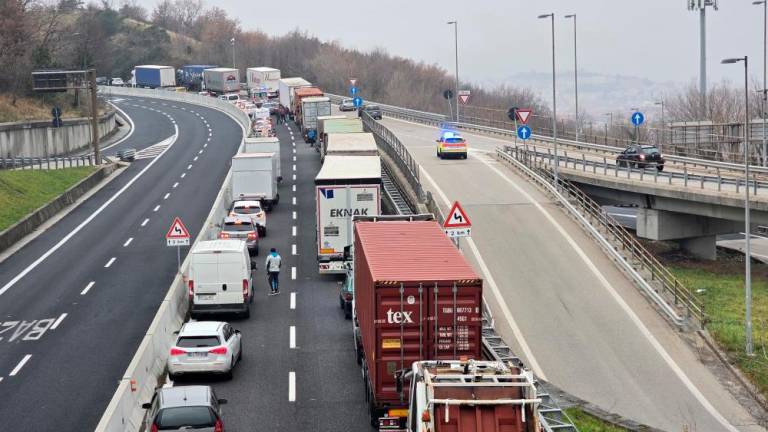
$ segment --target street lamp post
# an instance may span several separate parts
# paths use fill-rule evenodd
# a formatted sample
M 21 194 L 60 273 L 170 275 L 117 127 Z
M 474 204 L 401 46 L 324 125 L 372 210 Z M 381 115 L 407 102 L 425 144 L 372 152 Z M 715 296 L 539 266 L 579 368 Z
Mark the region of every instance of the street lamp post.
M 556 188 L 559 184 L 559 161 L 558 150 L 557 127 L 556 93 L 556 75 L 555 52 L 555 40 L 554 21 L 555 13 L 551 13 L 547 14 L 543 14 L 538 16 L 539 19 L 551 18 L 552 50 L 552 89 L 553 111 L 553 118 L 552 122 L 554 154 L 554 182 Z
M 665 138 L 666 125 L 665 120 L 664 101 L 662 98 L 660 101 L 656 102 L 655 101 L 655 105 L 660 105 L 661 107 L 661 113 L 662 129 L 661 140 L 659 140 L 659 151 L 660 149 L 661 151 L 663 142 Z
M 766 53 L 768 50 L 768 2 L 765 0 L 757 0 L 752 2 L 753 5 L 762 5 L 764 14 L 763 19 L 764 29 L 763 40 L 764 44 L 763 51 L 763 93 L 761 114 L 762 124 L 762 166 L 768 166 L 768 143 L 766 140 L 766 120 L 765 113 L 768 94 L 766 90 L 768 86 L 766 83 L 766 66 L 767 68 Z
M 743 152 L 744 150 L 745 189 L 745 331 L 746 355 L 753 355 L 752 325 L 751 318 L 751 241 L 750 207 L 749 198 L 749 122 L 749 102 L 748 79 L 748 56 L 734 58 L 728 58 L 721 61 L 722 64 L 732 64 L 740 62 L 744 62 L 745 90 L 745 114 L 744 143 Z
M 235 55 L 235 38 L 233 37 L 230 42 L 231 42 L 232 49 L 233 67 L 234 68 L 236 68 Z
M 456 118 L 456 122 L 459 122 L 459 103 L 458 99 L 459 89 L 459 77 L 458 54 L 458 20 L 446 22 L 449 25 L 454 25 L 455 47 L 455 67 L 456 83 L 455 92 Z
M 575 95 L 575 105 L 576 123 L 575 140 L 578 141 L 579 137 L 580 124 L 579 119 L 578 91 L 578 74 L 577 51 L 577 18 L 576 14 L 565 15 L 565 19 L 573 18 L 574 42 L 574 73 Z
M 610 122 L 610 127 L 608 122 L 605 125 L 606 129 L 605 130 L 605 144 L 607 145 L 608 132 L 610 128 L 612 131 L 613 121 L 613 112 L 603 114 L 606 116 L 609 116 Z

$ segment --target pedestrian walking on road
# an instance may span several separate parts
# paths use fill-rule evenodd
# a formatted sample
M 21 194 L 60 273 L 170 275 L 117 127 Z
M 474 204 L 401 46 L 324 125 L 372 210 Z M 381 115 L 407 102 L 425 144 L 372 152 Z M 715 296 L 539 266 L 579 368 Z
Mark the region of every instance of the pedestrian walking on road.
M 281 256 L 277 252 L 276 248 L 271 248 L 270 253 L 266 258 L 265 267 L 268 273 L 268 277 L 270 289 L 270 295 L 274 295 L 279 294 L 279 275 L 281 267 Z
M 282 124 L 286 124 L 286 110 L 284 106 L 280 105 L 278 108 L 278 123 Z

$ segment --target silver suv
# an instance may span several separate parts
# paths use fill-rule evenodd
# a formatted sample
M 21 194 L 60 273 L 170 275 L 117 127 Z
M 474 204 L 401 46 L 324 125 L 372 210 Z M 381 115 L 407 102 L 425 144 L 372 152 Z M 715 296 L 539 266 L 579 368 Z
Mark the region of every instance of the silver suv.
M 245 241 L 249 252 L 249 254 L 258 256 L 259 252 L 259 233 L 251 218 L 247 216 L 228 216 L 223 219 L 219 236 L 220 239 L 239 239 Z
M 184 431 L 193 430 L 203 432 L 224 432 L 220 406 L 227 403 L 227 399 L 218 399 L 210 386 L 195 385 L 197 386 L 182 386 L 157 389 L 151 401 L 142 405 L 144 409 L 148 410 L 146 418 L 145 431 L 151 432 L 166 431 Z

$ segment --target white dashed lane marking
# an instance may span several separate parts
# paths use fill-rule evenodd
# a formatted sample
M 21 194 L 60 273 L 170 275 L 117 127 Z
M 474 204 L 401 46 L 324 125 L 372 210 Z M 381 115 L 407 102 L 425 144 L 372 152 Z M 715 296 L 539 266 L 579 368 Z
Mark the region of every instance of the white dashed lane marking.
M 116 257 L 112 257 L 104 266 L 104 268 L 108 268 L 116 261 Z
M 95 285 L 95 281 L 92 281 L 87 284 L 87 286 L 81 291 L 80 295 L 84 295 L 88 293 L 93 286 Z
M 53 324 L 51 327 L 51 330 L 55 330 L 67 316 L 69 314 L 65 313 L 62 313 L 59 317 Z
M 127 239 L 125 243 L 124 242 L 123 247 L 127 247 L 133 240 L 133 237 L 132 237 L 128 239 Z
M 295 310 L 296 308 L 296 292 L 291 292 L 290 299 L 290 308 L 291 310 Z
M 170 193 L 166 193 L 163 199 L 166 200 L 167 200 L 170 195 Z
M 9 376 L 13 376 L 17 375 L 22 368 L 29 360 L 32 356 L 31 354 L 26 354 L 22 359 L 16 366 L 9 374 Z M 295 396 L 295 387 L 294 389 L 294 398 Z
M 149 221 L 149 218 L 147 218 L 141 223 L 141 227 L 142 227 L 146 226 Z

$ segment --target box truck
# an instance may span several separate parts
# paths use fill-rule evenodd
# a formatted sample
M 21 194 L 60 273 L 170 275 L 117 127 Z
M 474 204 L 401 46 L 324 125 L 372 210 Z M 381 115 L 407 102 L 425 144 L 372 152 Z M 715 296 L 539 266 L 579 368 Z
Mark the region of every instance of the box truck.
M 344 274 L 351 256 L 345 256 L 345 248 L 349 248 L 353 243 L 352 220 L 353 216 L 368 216 L 381 214 L 381 164 L 379 156 L 327 156 L 315 180 L 316 198 L 316 229 L 318 269 L 320 274 Z
M 137 87 L 159 88 L 166 87 L 172 87 L 176 86 L 176 81 L 175 70 L 172 66 L 149 65 L 143 65 L 134 67 L 133 76 Z
M 300 116 L 301 120 L 300 124 L 303 138 L 308 143 L 315 144 L 317 137 L 317 120 L 318 116 L 327 116 L 331 114 L 331 103 L 329 97 L 306 97 L 301 100 L 301 111 Z
M 276 162 L 277 177 L 278 181 L 282 181 L 281 166 L 281 160 L 280 143 L 278 137 L 248 137 L 244 139 L 243 145 L 239 152 L 240 153 L 266 153 L 273 152 Z
M 409 390 L 398 385 L 398 376 L 411 368 L 414 362 L 425 360 L 481 359 L 482 339 L 482 280 L 444 232 L 441 226 L 435 220 L 389 220 L 385 217 L 380 220 L 373 218 L 363 218 L 354 221 L 354 288 L 355 338 L 358 358 L 366 386 L 372 426 L 379 426 L 380 419 L 385 419 L 390 429 L 404 429 L 408 416 Z
M 310 82 L 299 77 L 294 77 L 292 78 L 283 78 L 279 80 L 279 101 L 281 105 L 290 111 L 293 106 L 294 91 L 298 88 L 313 86 Z
M 268 212 L 279 202 L 276 159 L 273 152 L 263 152 L 261 153 L 239 153 L 232 158 L 231 201 L 242 200 L 260 200 Z
M 290 111 L 294 114 L 296 123 L 300 126 L 302 121 L 302 99 L 310 97 L 320 97 L 325 95 L 319 88 L 315 87 L 301 87 L 295 89 L 293 97 L 291 103 Z
M 360 132 L 362 133 L 334 133 L 328 134 L 327 139 L 328 143 L 321 152 L 321 160 L 328 155 L 368 156 L 374 156 L 379 154 L 377 145 L 374 137 L 372 133 Z
M 279 81 L 281 78 L 281 71 L 278 69 L 267 67 L 253 67 L 247 69 L 246 73 L 247 77 L 247 85 L 251 94 L 257 94 L 262 95 L 266 92 L 266 97 L 271 98 L 277 97 L 279 89 Z
M 207 69 L 217 68 L 217 65 L 184 65 L 178 72 L 179 84 L 184 86 L 188 89 L 193 90 L 201 90 L 203 81 L 203 71 Z
M 319 132 L 318 136 L 320 141 L 320 151 L 323 152 L 322 148 L 327 144 L 327 135 L 331 133 L 335 133 L 339 134 L 344 133 L 357 133 L 364 132 L 362 121 L 358 118 L 350 118 L 344 117 L 342 118 L 332 118 L 323 120 L 319 127 Z
M 212 93 L 221 94 L 235 92 L 240 92 L 240 87 L 239 70 L 231 68 L 212 68 L 203 71 L 203 77 L 205 89 Z

